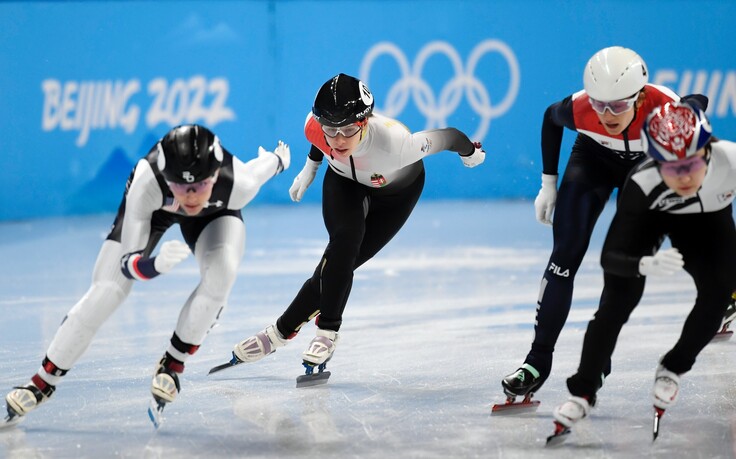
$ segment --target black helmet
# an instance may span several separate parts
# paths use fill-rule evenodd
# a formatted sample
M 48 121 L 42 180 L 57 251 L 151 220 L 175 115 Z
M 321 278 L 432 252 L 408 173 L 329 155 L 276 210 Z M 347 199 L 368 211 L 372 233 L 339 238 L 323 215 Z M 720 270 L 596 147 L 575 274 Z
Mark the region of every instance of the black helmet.
M 312 111 L 313 115 L 320 124 L 332 127 L 339 127 L 361 121 L 371 114 L 374 106 L 374 98 L 367 86 L 361 81 L 348 75 L 341 73 L 324 83 L 316 95 Z
M 166 181 L 177 183 L 195 183 L 212 176 L 222 163 L 223 154 L 219 139 L 207 128 L 197 125 L 181 125 L 170 130 L 157 144 L 158 154 L 157 165 Z

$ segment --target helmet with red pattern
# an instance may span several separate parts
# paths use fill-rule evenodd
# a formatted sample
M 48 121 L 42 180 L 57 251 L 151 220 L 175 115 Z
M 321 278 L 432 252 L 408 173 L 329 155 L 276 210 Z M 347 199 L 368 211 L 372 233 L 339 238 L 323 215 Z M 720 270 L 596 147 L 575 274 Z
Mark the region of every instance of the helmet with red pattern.
M 657 161 L 677 161 L 694 156 L 698 151 L 706 146 L 711 139 L 712 133 L 712 128 L 704 112 L 684 102 L 669 102 L 664 105 L 654 109 L 647 119 L 642 128 L 642 139 L 645 152 Z

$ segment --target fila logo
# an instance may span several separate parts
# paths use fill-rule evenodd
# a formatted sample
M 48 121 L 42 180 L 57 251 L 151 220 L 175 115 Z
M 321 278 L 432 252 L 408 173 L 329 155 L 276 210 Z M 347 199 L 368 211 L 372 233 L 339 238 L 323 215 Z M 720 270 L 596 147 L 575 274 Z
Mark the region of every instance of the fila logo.
M 562 277 L 570 277 L 570 274 L 569 269 L 564 269 L 566 270 L 562 271 L 562 267 L 558 266 L 550 261 L 550 264 L 548 270 L 552 272 L 556 275 Z

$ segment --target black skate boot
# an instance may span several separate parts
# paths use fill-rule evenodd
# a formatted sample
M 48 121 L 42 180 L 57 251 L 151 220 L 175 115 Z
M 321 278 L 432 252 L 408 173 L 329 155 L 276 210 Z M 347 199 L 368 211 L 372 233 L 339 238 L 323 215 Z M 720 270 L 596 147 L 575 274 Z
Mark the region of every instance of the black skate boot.
M 510 409 L 514 409 L 518 411 L 518 408 L 531 409 L 536 410 L 540 402 L 531 400 L 535 392 L 539 389 L 546 379 L 531 365 L 525 363 L 518 370 L 502 379 L 502 386 L 507 399 L 504 404 L 495 404 L 492 409 L 494 413 Z M 515 401 L 517 397 L 524 397 L 520 403 Z

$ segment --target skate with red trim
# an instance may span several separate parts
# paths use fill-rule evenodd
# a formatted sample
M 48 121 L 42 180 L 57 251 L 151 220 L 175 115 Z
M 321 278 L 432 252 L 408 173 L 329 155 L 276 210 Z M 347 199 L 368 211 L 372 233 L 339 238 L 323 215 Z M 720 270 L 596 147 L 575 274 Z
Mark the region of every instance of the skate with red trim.
M 539 389 L 546 379 L 531 365 L 526 363 L 514 372 L 506 376 L 501 382 L 505 394 L 507 398 L 505 402 L 500 404 L 494 404 L 491 410 L 491 415 L 532 413 L 535 412 L 540 404 L 538 400 L 532 400 L 534 393 Z M 521 400 L 517 401 L 520 396 Z
M 559 445 L 565 441 L 571 432 L 573 426 L 588 415 L 594 403 L 590 403 L 587 397 L 571 396 L 567 401 L 555 408 L 553 412 L 554 422 L 554 432 L 546 440 L 546 446 L 551 447 Z
M 151 384 L 151 390 L 152 398 L 149 405 L 148 411 L 148 415 L 156 430 L 163 424 L 164 420 L 163 411 L 168 404 L 174 401 L 181 389 L 181 387 L 178 375 L 184 371 L 184 364 L 173 358 L 167 351 L 156 367 Z
M 675 404 L 679 396 L 680 380 L 679 375 L 666 369 L 663 365 L 659 365 L 655 374 L 655 380 L 652 394 L 654 400 L 653 405 L 654 409 L 653 426 L 653 441 L 656 440 L 659 434 L 660 422 L 666 410 Z
M 36 374 L 26 386 L 17 386 L 5 396 L 6 408 L 6 415 L 0 423 L 0 430 L 12 427 L 22 421 L 29 412 L 35 409 L 42 403 L 49 399 L 55 390 L 55 386 L 49 384 L 44 381 Z
M 727 340 L 731 338 L 733 334 L 733 330 L 730 330 L 730 326 L 736 317 L 736 292 L 733 292 L 729 304 L 725 312 L 721 328 L 716 334 L 712 340 L 719 341 L 723 341 Z

